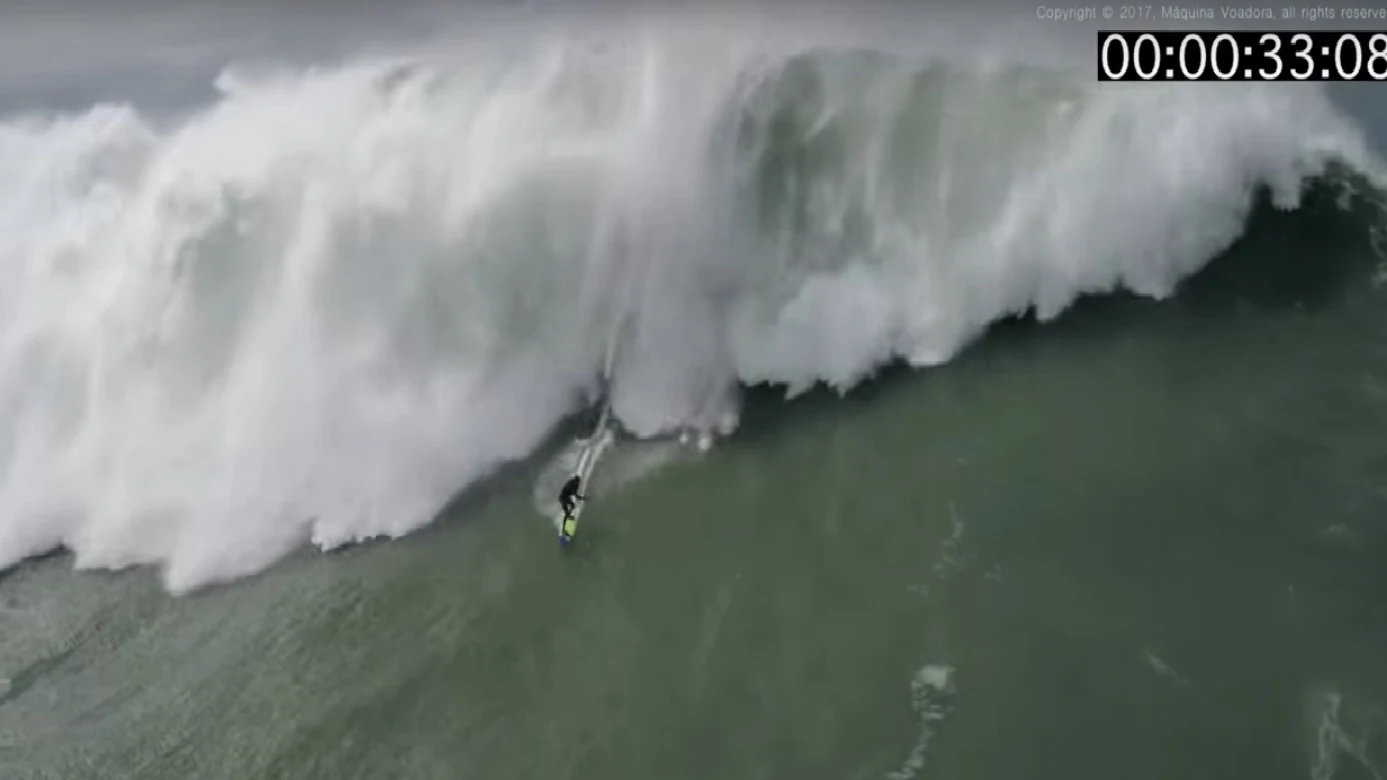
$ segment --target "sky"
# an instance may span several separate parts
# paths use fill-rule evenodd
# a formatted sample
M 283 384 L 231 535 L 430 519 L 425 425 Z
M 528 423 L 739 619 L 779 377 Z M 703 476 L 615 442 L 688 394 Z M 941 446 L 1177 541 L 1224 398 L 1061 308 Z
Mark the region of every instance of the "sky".
M 330 3 L 200 2 L 127 3 L 121 0 L 106 3 L 57 1 L 0 2 L 0 112 L 29 108 L 75 109 L 105 99 L 129 100 L 146 106 L 173 105 L 210 92 L 213 78 L 228 62 L 266 60 L 295 62 L 332 59 L 372 46 L 382 46 L 436 33 L 443 18 L 454 24 L 468 17 L 456 9 L 394 0 L 389 4 L 336 0 Z

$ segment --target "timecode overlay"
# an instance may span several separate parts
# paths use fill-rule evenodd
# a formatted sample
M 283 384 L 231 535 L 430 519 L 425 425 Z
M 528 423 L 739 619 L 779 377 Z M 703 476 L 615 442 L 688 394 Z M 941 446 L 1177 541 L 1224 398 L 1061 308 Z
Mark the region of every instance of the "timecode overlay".
M 1097 34 L 1097 79 L 1105 81 L 1387 81 L 1387 31 L 1317 29 L 1313 30 L 1100 30 Z

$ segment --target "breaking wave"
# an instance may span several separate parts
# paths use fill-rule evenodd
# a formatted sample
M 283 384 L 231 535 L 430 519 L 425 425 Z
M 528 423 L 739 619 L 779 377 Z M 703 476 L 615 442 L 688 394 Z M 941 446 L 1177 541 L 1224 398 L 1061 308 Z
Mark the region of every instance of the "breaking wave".
M 459 490 L 534 449 L 556 423 L 607 389 L 620 422 L 637 435 L 734 424 L 740 385 L 774 382 L 794 394 L 821 382 L 845 390 L 894 359 L 925 367 L 946 361 L 999 318 L 1024 312 L 1051 319 L 1081 295 L 1120 290 L 1162 297 L 1239 237 L 1258 190 L 1293 208 L 1306 182 L 1340 160 L 1365 171 L 1372 163 L 1356 130 L 1314 85 L 1098 85 L 1087 72 L 830 46 L 775 47 L 747 33 L 709 38 L 650 34 L 535 38 L 527 46 L 427 58 L 357 60 L 329 68 L 225 71 L 214 102 L 175 121 L 156 121 L 125 105 L 101 105 L 81 113 L 0 121 L 0 534 L 0 568 L 62 545 L 82 568 L 158 564 L 174 593 L 258 570 L 305 540 L 324 547 L 420 528 Z

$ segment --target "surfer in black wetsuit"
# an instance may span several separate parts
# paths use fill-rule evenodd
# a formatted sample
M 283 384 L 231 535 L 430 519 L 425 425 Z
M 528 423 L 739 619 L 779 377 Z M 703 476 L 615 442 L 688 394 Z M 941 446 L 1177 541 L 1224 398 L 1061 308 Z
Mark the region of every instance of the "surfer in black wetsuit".
M 577 501 L 586 499 L 578 492 L 581 485 L 581 478 L 577 475 L 573 475 L 570 479 L 565 482 L 561 489 L 559 496 L 559 501 L 565 517 L 571 516 L 576 506 Z

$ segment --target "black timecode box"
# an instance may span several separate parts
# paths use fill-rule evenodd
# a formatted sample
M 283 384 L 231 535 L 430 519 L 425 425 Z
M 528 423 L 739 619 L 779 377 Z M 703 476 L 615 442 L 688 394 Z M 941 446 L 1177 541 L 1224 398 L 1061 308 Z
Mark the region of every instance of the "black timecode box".
M 1387 81 L 1387 32 L 1318 30 L 1313 32 L 1277 31 L 1112 31 L 1097 33 L 1097 77 L 1099 81 Z

